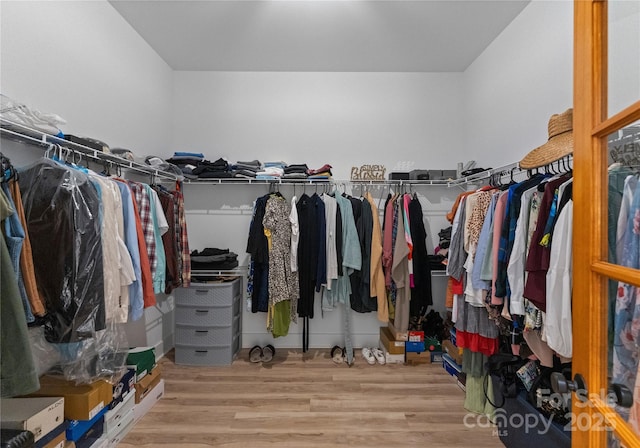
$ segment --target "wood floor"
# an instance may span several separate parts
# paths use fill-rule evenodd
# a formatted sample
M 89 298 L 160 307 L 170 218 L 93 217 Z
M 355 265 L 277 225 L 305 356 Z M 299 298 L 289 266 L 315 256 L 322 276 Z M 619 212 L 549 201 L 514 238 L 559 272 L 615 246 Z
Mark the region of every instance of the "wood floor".
M 439 364 L 414 366 L 394 365 L 369 365 L 359 356 L 352 367 L 333 364 L 327 351 L 314 349 L 307 353 L 280 350 L 270 364 L 251 364 L 245 350 L 232 366 L 213 368 L 175 366 L 172 353 L 161 360 L 162 376 L 165 381 L 165 397 L 133 428 L 120 447 L 251 447 L 304 447 L 323 448 L 344 446 L 363 447 L 470 447 L 479 448 L 503 446 L 491 428 L 467 429 L 463 423 L 466 412 L 463 407 L 464 393 Z

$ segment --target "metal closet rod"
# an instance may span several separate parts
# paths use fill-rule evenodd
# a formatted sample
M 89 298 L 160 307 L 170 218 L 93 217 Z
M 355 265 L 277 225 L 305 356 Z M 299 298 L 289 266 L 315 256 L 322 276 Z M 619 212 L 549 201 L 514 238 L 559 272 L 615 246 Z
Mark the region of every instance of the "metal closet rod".
M 0 116 L 0 122 L 9 124 L 27 132 L 40 136 L 38 138 L 32 135 L 6 128 L 5 126 L 0 127 L 0 132 L 9 135 L 25 140 L 29 143 L 49 148 L 56 144 L 68 149 L 73 152 L 81 154 L 96 161 L 105 162 L 141 173 L 174 181 L 178 180 L 177 176 L 161 170 L 155 169 L 137 162 L 125 160 L 120 158 L 77 143 L 71 142 L 61 138 L 5 119 Z

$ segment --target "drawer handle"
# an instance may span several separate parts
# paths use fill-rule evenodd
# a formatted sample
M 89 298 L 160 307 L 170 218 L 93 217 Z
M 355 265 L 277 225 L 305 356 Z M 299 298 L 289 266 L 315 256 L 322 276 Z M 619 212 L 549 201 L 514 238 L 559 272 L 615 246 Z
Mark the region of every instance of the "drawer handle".
M 196 333 L 208 333 L 208 330 L 195 330 Z
M 208 290 L 204 289 L 198 289 L 197 288 L 196 293 L 205 293 L 205 294 L 209 292 Z
M 195 353 L 208 353 L 208 350 L 195 350 Z
M 196 309 L 195 312 L 198 313 L 206 314 L 210 311 L 208 310 L 202 310 Z

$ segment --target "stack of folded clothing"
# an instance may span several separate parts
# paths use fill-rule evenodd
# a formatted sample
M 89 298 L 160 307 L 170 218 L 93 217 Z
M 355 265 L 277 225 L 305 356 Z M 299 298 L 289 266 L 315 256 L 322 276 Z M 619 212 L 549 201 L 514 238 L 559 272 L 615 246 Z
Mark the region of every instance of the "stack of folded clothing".
M 284 168 L 284 175 L 281 177 L 284 179 L 288 179 L 292 180 L 299 179 L 306 179 L 308 176 L 308 166 L 305 164 L 292 164 L 294 165 L 289 165 Z
M 326 180 L 331 179 L 332 175 L 331 169 L 332 165 L 327 164 L 317 169 L 308 171 L 309 176 L 308 177 L 309 180 Z
M 202 153 L 182 152 L 175 152 L 172 158 L 166 160 L 166 161 L 179 167 L 183 173 L 187 178 L 195 178 L 198 176 L 192 172 L 197 168 L 198 164 L 202 163 L 204 160 L 204 156 Z
M 257 172 L 256 179 L 263 180 L 276 180 L 281 179 L 284 174 L 284 168 L 286 167 L 286 163 L 280 161 L 276 162 L 264 162 L 264 170 Z
M 239 264 L 237 259 L 238 255 L 228 249 L 210 248 L 206 248 L 199 252 L 196 250 L 192 251 L 191 256 L 191 266 L 192 270 L 228 270 L 236 268 Z
M 223 178 L 232 178 L 234 174 L 230 171 L 228 162 L 224 158 L 220 158 L 213 162 L 210 162 L 205 160 L 199 163 L 195 169 L 193 170 L 193 174 L 198 176 L 198 178 L 218 179 Z
M 261 170 L 262 166 L 261 162 L 259 160 L 247 161 L 239 161 L 231 167 L 234 173 L 234 177 L 245 178 L 255 178 L 257 172 Z

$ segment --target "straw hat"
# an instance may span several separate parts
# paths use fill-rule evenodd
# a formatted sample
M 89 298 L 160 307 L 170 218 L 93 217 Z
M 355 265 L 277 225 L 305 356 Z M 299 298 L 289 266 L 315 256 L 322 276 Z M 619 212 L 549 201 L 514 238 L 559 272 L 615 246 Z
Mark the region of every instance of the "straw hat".
M 531 169 L 547 165 L 564 157 L 573 153 L 574 140 L 573 137 L 573 111 L 571 108 L 560 114 L 555 114 L 551 116 L 548 125 L 548 133 L 549 137 L 547 143 L 532 150 L 520 161 L 520 167 L 524 169 Z

